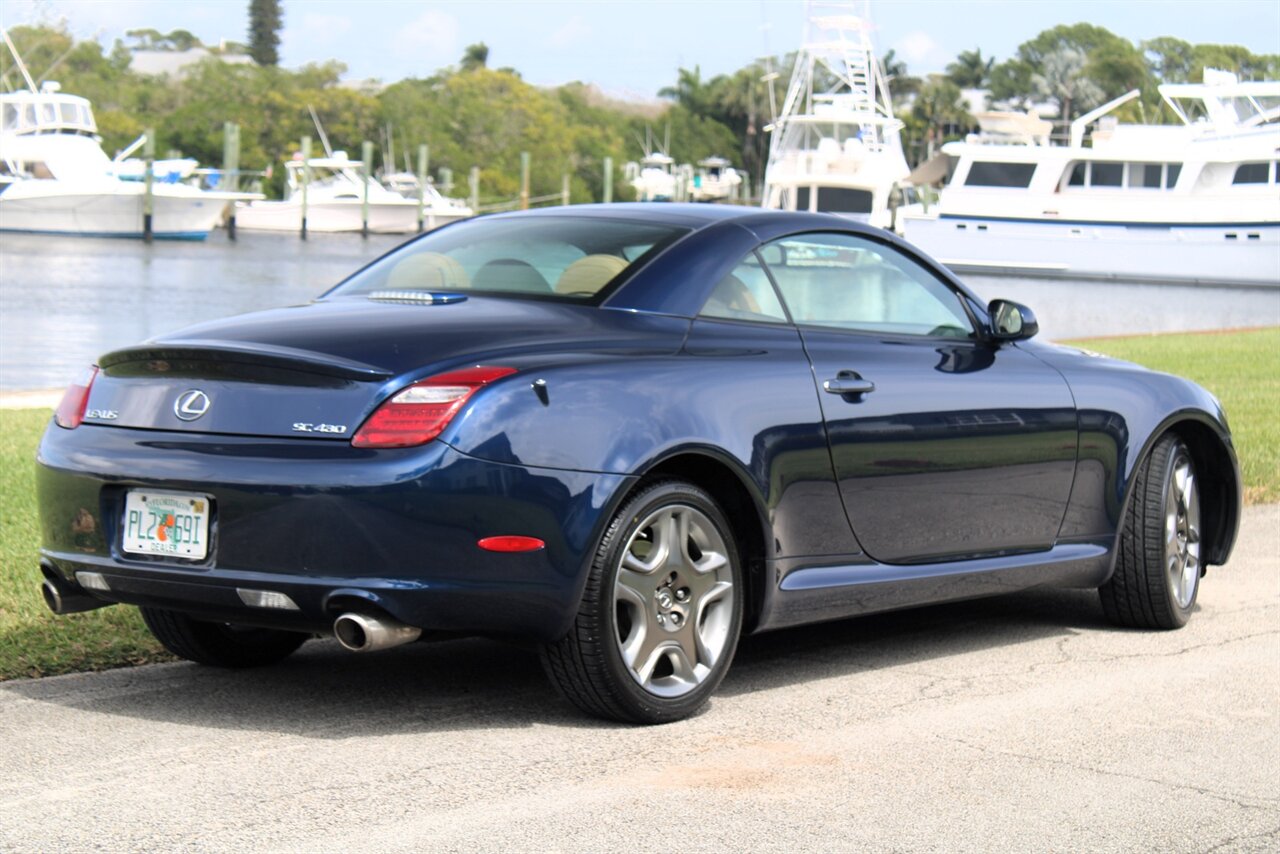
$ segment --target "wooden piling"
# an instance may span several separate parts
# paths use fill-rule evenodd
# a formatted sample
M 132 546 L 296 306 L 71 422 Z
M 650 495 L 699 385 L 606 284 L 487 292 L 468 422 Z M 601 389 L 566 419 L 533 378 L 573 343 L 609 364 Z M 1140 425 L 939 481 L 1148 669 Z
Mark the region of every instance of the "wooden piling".
M 417 199 L 418 203 L 417 214 L 418 233 L 422 233 L 425 229 L 425 210 L 426 188 L 428 177 L 429 155 L 429 147 L 425 144 L 420 144 L 418 151 L 417 175 L 418 187 Z
M 519 206 L 521 210 L 527 210 L 529 207 L 530 191 L 530 153 L 526 151 L 520 153 L 520 162 L 521 170 Z
M 373 157 L 373 143 L 367 140 L 362 142 L 362 204 L 361 211 L 362 227 L 361 231 L 362 237 L 367 239 L 369 232 L 369 190 L 372 179 Z
M 571 194 L 570 175 L 567 173 L 562 173 L 561 205 L 565 206 L 569 206 L 571 202 Z
M 611 203 L 613 199 L 613 162 L 612 157 L 606 156 L 603 160 L 603 168 L 604 178 L 602 203 Z
M 301 140 L 301 153 L 303 162 L 301 196 L 301 226 L 300 231 L 301 239 L 305 241 L 308 237 L 307 223 L 308 205 L 308 188 L 310 180 L 310 168 L 309 161 L 311 157 L 311 136 L 303 136 Z
M 145 161 L 143 207 L 143 240 L 149 244 L 153 239 L 153 223 L 154 203 L 153 192 L 155 145 L 155 132 L 153 128 L 147 128 L 145 132 L 144 155 Z
M 238 124 L 231 122 L 224 122 L 224 148 L 223 175 L 220 188 L 228 192 L 237 192 L 239 183 L 240 128 Z M 229 215 L 227 221 L 228 238 L 232 241 L 236 241 L 236 203 L 233 199 L 228 204 Z
M 479 214 L 479 190 L 480 168 L 477 166 L 472 166 L 469 175 L 469 204 L 474 214 Z

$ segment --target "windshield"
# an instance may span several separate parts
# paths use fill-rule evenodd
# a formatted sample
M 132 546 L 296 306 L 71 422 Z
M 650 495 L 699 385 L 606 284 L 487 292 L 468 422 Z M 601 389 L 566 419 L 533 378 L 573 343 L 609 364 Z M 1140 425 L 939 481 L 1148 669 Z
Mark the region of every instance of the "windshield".
M 331 293 L 336 297 L 390 291 L 462 291 L 588 301 L 600 294 L 610 283 L 651 254 L 655 254 L 688 231 L 678 227 L 569 216 L 537 218 L 483 218 L 464 222 L 430 233 L 390 254 L 354 275 Z

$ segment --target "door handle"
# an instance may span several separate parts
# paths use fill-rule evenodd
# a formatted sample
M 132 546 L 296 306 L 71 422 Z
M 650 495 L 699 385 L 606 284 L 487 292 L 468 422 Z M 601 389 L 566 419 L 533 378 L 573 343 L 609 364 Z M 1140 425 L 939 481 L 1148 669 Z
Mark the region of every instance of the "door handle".
M 860 395 L 869 393 L 874 391 L 876 387 L 873 381 L 864 379 L 855 372 L 849 371 L 841 371 L 836 378 L 823 381 L 823 390 L 829 393 L 843 395 Z

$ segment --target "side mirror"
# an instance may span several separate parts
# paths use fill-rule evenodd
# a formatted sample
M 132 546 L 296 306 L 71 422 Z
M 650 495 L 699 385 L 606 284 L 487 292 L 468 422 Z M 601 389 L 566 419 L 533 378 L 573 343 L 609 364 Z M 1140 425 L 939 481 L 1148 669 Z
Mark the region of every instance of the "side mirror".
M 1010 342 L 1029 339 L 1038 333 L 1039 329 L 1034 313 L 1026 306 L 1009 300 L 997 299 L 989 303 L 988 308 L 992 336 L 997 340 Z

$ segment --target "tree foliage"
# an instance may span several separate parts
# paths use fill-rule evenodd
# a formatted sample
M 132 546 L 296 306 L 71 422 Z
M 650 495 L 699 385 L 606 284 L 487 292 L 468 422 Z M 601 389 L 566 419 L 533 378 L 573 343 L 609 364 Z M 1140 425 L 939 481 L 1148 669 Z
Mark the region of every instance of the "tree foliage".
M 279 0 L 250 0 L 249 9 L 249 54 L 259 66 L 276 66 L 279 62 L 278 48 L 281 42 L 279 33 L 283 25 L 282 12 Z

